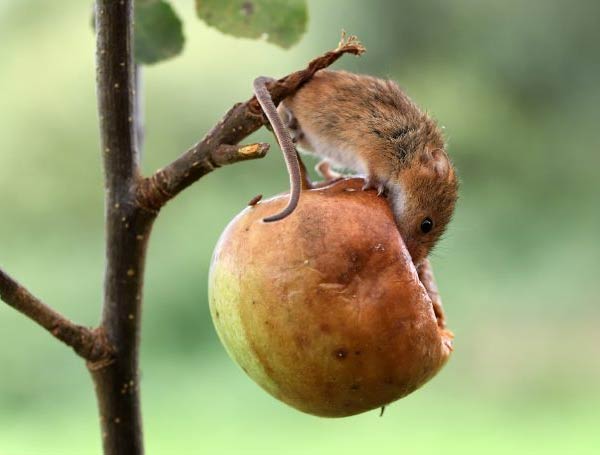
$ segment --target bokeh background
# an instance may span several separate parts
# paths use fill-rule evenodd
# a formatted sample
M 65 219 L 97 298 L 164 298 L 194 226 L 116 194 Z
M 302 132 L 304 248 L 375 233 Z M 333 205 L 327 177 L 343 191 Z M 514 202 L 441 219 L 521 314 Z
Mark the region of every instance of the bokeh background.
M 461 198 L 453 224 L 432 257 L 451 326 L 456 334 L 456 352 L 444 371 L 422 389 L 388 408 L 383 419 L 376 412 L 334 421 L 304 415 L 274 400 L 255 385 L 227 356 L 214 331 L 207 306 L 207 273 L 212 250 L 223 227 L 256 193 L 274 194 L 287 188 L 287 175 L 276 147 L 265 160 L 226 167 L 206 177 L 167 206 L 155 226 L 148 257 L 142 352 L 142 388 L 146 443 L 148 454 L 178 454 L 487 453 L 591 454 L 600 451 L 600 214 L 598 198 L 600 194 L 600 4 L 597 0 L 309 1 L 309 29 L 300 43 L 287 52 L 267 43 L 227 37 L 196 20 L 193 0 L 172 2 L 183 20 L 187 42 L 182 56 L 144 70 L 147 143 L 143 166 L 147 173 L 171 160 L 204 135 L 233 103 L 249 97 L 252 78 L 261 74 L 280 76 L 304 66 L 310 58 L 336 45 L 342 28 L 359 36 L 369 50 L 362 58 L 344 57 L 335 67 L 393 78 L 445 125 L 451 152 L 462 179 Z M 0 264 L 54 307 L 79 322 L 95 325 L 99 319 L 103 268 L 103 195 L 94 84 L 94 38 L 90 28 L 91 1 L 0 0 Z M 91 381 L 81 361 L 24 317 L 0 303 L 0 454 L 100 454 L 100 436 Z M 268 133 L 260 132 L 250 139 L 273 141 Z

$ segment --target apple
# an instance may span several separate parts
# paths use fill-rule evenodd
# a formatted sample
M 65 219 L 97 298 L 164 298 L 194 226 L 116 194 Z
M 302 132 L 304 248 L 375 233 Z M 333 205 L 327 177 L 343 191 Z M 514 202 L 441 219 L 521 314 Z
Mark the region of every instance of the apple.
M 232 220 L 221 236 L 212 259 L 209 281 L 210 310 L 217 333 L 229 354 L 249 376 L 271 395 L 301 411 L 319 416 L 334 417 L 349 416 L 386 405 L 414 391 L 434 376 L 446 362 L 451 352 L 450 334 L 436 319 L 431 300 L 421 282 L 396 226 L 387 201 L 372 191 L 361 191 L 362 179 L 343 180 L 321 189 L 303 191 L 297 208 L 293 214 L 281 221 L 266 224 L 262 219 L 280 211 L 287 201 L 287 195 L 282 195 L 246 208 Z

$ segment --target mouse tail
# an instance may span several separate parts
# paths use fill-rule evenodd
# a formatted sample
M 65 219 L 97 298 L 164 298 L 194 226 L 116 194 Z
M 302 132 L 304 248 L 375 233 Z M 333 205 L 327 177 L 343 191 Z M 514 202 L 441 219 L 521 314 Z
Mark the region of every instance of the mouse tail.
M 302 180 L 300 165 L 296 151 L 289 132 L 283 123 L 272 100 L 271 96 L 266 86 L 268 82 L 275 81 L 271 78 L 262 76 L 255 79 L 253 85 L 255 96 L 272 127 L 283 153 L 287 168 L 290 180 L 290 195 L 287 206 L 280 212 L 271 216 L 264 218 L 263 222 L 272 222 L 281 220 L 288 216 L 294 211 L 298 204 L 302 187 Z

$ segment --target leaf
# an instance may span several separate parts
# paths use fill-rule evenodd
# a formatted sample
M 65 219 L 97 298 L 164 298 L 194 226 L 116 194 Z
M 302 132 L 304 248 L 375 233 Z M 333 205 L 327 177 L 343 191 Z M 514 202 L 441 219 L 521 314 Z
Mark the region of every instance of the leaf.
M 181 52 L 184 42 L 181 21 L 169 3 L 162 0 L 137 0 L 135 8 L 135 22 L 134 26 L 135 36 L 135 57 L 137 63 L 151 64 L 174 57 Z
M 239 37 L 254 38 L 260 38 L 265 37 L 267 41 L 285 48 L 289 48 L 298 41 L 306 29 L 307 17 L 306 0 L 196 0 L 197 15 L 208 25 L 214 27 L 224 33 Z

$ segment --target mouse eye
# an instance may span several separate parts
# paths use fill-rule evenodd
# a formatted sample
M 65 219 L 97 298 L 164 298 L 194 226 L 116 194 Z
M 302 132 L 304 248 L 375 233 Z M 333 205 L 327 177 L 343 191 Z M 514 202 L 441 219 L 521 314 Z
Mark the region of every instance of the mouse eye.
M 428 217 L 421 222 L 420 228 L 423 233 L 428 233 L 432 230 L 433 226 L 434 225 L 432 220 Z

